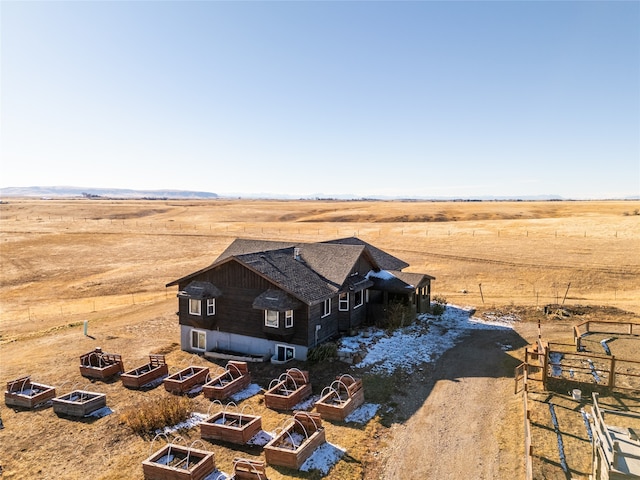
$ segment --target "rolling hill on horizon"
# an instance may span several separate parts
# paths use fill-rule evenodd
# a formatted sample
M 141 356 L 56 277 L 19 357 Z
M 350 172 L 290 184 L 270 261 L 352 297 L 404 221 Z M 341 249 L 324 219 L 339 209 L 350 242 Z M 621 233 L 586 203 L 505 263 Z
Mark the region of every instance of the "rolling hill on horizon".
M 144 190 L 140 189 L 100 188 L 68 186 L 30 186 L 26 187 L 0 187 L 0 198 L 17 197 L 61 198 L 128 199 L 217 199 L 221 198 L 254 199 L 303 200 L 326 200 L 349 201 L 353 200 L 394 201 L 560 201 L 583 200 L 640 200 L 640 195 L 611 197 L 605 199 L 587 198 L 579 199 L 567 198 L 554 194 L 526 195 L 496 195 L 440 197 L 425 195 L 418 196 L 386 195 L 373 195 L 361 196 L 347 193 L 343 194 L 331 194 L 317 193 L 306 195 L 301 195 L 277 193 L 241 193 L 219 194 L 211 192 L 171 189 Z
M 167 189 L 153 190 L 120 189 L 116 188 L 99 188 L 64 186 L 32 186 L 28 187 L 10 187 L 0 188 L 0 197 L 58 197 L 113 198 L 128 198 L 130 199 L 139 198 L 212 199 L 220 197 L 215 193 L 209 192 Z

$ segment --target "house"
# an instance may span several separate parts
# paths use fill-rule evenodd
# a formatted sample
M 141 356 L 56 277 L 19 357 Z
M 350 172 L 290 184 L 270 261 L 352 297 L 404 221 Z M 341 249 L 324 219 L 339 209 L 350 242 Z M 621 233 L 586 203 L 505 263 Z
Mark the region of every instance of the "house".
M 194 352 L 224 351 L 273 357 L 273 361 L 305 360 L 309 349 L 365 324 L 372 324 L 386 316 L 388 305 L 401 301 L 412 315 L 430 310 L 430 282 L 435 278 L 428 275 L 402 272 L 409 264 L 355 237 L 322 242 L 306 243 L 236 239 L 211 265 L 169 283 L 167 287 L 178 286 L 179 316 L 182 350 Z

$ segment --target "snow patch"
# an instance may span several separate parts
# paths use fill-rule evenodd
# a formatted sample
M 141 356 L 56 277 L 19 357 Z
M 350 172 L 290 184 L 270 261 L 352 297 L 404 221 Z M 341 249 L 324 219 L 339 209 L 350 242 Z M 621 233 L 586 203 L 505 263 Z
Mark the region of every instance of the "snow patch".
M 421 363 L 435 361 L 446 351 L 451 348 L 474 330 L 484 330 L 488 329 L 503 330 L 513 329 L 513 322 L 510 318 L 503 320 L 497 317 L 489 321 L 471 317 L 473 308 L 448 305 L 443 315 L 437 316 L 422 313 L 412 325 L 395 330 L 392 334 L 368 330 L 356 336 L 341 339 L 337 350 L 353 353 L 358 352 L 366 352 L 364 358 L 353 367 L 358 368 L 371 367 L 372 372 L 385 375 L 390 375 L 399 368 L 410 373 Z
M 378 410 L 381 405 L 375 404 L 364 404 L 355 410 L 345 418 L 345 422 L 351 422 L 360 423 L 364 424 L 374 417 Z
M 307 411 L 312 409 L 317 401 L 320 399 L 320 395 L 314 395 L 303 401 L 293 406 L 292 410 L 305 410 Z
M 384 270 L 374 271 L 372 270 L 367 273 L 366 278 L 368 279 L 374 277 L 372 278 L 377 278 L 385 280 L 389 280 L 395 278 L 396 278 L 393 274 L 388 271 Z
M 581 408 L 580 412 L 581 412 L 583 419 L 587 432 L 588 437 L 591 443 L 593 440 L 593 436 L 590 424 L 590 415 L 586 412 L 584 408 Z
M 273 433 L 269 433 L 262 430 L 248 440 L 247 444 L 252 445 L 264 447 L 267 443 L 273 439 L 275 435 Z
M 247 388 L 237 393 L 230 396 L 231 400 L 232 400 L 236 403 L 251 397 L 261 392 L 262 388 L 257 384 L 250 384 Z
M 345 454 L 346 450 L 340 447 L 327 442 L 325 442 L 313 452 L 313 454 L 304 462 L 300 468 L 301 471 L 308 472 L 312 470 L 319 470 L 324 475 L 328 474 L 329 471 L 341 458 Z
M 549 403 L 549 408 L 551 415 L 554 428 L 557 438 L 558 449 L 561 466 L 566 475 L 568 472 L 568 466 L 567 466 L 563 443 L 562 436 L 560 432 L 559 426 L 555 412 L 554 405 L 551 403 Z
M 559 352 L 551 352 L 549 355 L 549 361 L 551 368 L 551 372 L 552 376 L 558 377 L 562 377 L 562 372 L 561 361 L 564 355 Z
M 206 414 L 201 413 L 193 412 L 186 420 L 175 425 L 171 426 L 164 427 L 160 429 L 155 430 L 154 434 L 167 434 L 175 432 L 184 429 L 189 429 L 195 427 L 208 418 Z
M 593 376 L 596 383 L 600 383 L 601 381 L 601 379 L 598 373 L 592 360 L 591 359 L 587 359 L 592 375 Z

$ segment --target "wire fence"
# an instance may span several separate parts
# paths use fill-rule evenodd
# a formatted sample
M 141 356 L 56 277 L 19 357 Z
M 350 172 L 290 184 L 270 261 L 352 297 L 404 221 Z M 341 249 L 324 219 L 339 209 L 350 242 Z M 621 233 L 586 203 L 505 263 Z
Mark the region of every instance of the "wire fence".
M 453 222 L 418 222 L 364 223 L 354 222 L 352 226 L 347 222 L 262 222 L 252 223 L 235 221 L 208 223 L 182 222 L 173 220 L 161 221 L 147 221 L 142 219 L 120 218 L 103 218 L 48 216 L 14 216 L 3 216 L 0 220 L 2 230 L 8 232 L 22 232 L 21 223 L 32 232 L 35 224 L 40 228 L 56 228 L 71 224 L 75 225 L 74 230 L 116 231 L 144 232 L 158 234 L 178 233 L 185 234 L 216 235 L 223 234 L 257 236 L 275 236 L 296 234 L 300 236 L 356 236 L 407 235 L 423 237 L 436 237 L 459 236 L 477 237 L 588 238 L 635 238 L 638 234 L 631 228 L 612 229 L 608 228 L 552 228 L 546 227 L 534 228 L 526 227 L 498 228 L 473 227 Z
M 2 316 L 5 320 L 10 319 L 12 323 L 29 321 L 34 322 L 57 319 L 65 319 L 77 315 L 97 313 L 127 306 L 148 304 L 158 302 L 174 296 L 168 289 L 163 292 L 140 292 L 117 295 L 101 296 L 73 299 L 68 299 L 58 302 L 39 303 L 19 308 L 3 309 Z

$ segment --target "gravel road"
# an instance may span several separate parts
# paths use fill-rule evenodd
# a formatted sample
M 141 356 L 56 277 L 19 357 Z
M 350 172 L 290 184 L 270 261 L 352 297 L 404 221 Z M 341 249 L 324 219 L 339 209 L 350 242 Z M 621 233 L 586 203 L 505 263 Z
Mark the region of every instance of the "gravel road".
M 407 419 L 393 425 L 385 442 L 389 446 L 380 453 L 380 461 L 374 471 L 368 472 L 365 479 L 437 480 L 456 479 L 513 479 L 523 477 L 523 437 L 521 396 L 513 394 L 513 369 L 519 362 L 505 352 L 506 345 L 516 350 L 527 343 L 515 330 L 476 330 L 456 346 L 448 351 L 433 365 L 426 364 L 412 376 L 408 395 L 396 398 L 400 417 Z

